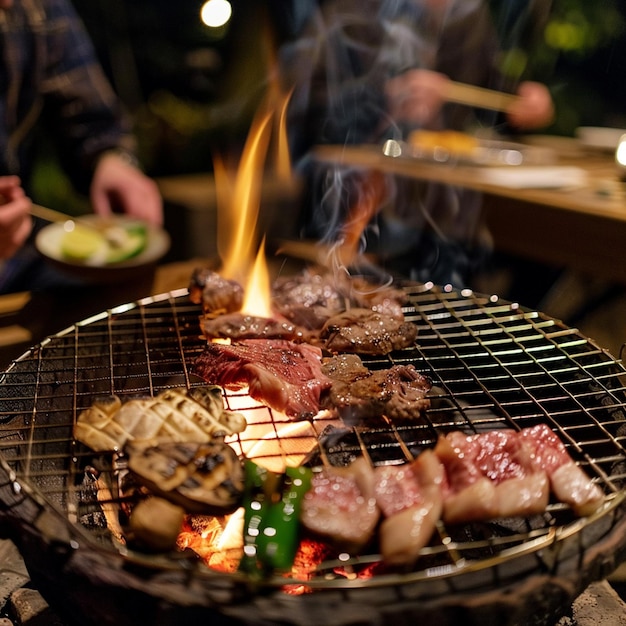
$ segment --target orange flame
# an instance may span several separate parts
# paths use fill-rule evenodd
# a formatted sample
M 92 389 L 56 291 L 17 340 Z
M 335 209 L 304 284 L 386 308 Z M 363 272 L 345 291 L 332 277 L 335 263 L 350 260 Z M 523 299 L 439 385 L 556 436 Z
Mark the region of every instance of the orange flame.
M 245 297 L 242 309 L 242 313 L 268 318 L 272 317 L 271 296 L 271 289 L 269 273 L 265 257 L 265 247 L 263 241 L 260 246 L 253 266 L 250 274 L 247 280 L 245 290 Z
M 287 109 L 291 93 L 284 97 L 279 96 L 278 99 L 281 103 L 276 112 L 277 118 L 277 130 L 275 160 L 275 168 L 277 177 L 283 181 L 291 181 L 293 176 L 291 160 L 288 143 L 287 128 Z
M 247 140 L 235 179 L 229 175 L 221 160 L 217 159 L 215 170 L 218 193 L 218 248 L 223 265 L 222 272 L 224 277 L 244 283 L 253 263 L 256 244 L 256 227 L 261 197 L 261 184 L 265 160 L 270 137 L 270 114 L 266 114 L 256 117 Z
M 218 155 L 214 160 L 218 211 L 218 250 L 222 263 L 221 273 L 226 278 L 238 281 L 245 286 L 246 296 L 243 313 L 271 318 L 270 280 L 264 253 L 264 244 L 258 245 L 257 223 L 262 199 L 262 185 L 269 148 L 274 147 L 272 163 L 277 176 L 283 181 L 291 180 L 292 174 L 286 131 L 286 113 L 289 96 L 279 96 L 274 93 L 269 95 L 267 105 L 255 116 L 236 173 L 232 173 Z

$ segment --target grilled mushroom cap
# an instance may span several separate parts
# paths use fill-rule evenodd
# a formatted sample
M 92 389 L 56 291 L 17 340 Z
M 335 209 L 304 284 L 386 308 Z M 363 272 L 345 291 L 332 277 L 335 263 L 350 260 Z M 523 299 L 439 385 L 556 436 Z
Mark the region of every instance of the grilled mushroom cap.
M 243 491 L 244 479 L 242 464 L 233 449 L 222 441 L 218 440 L 203 444 L 193 443 L 141 441 L 135 440 L 127 444 L 125 451 L 128 456 L 128 468 L 151 492 L 180 506 L 187 512 L 214 515 L 223 515 L 233 512 L 239 505 Z

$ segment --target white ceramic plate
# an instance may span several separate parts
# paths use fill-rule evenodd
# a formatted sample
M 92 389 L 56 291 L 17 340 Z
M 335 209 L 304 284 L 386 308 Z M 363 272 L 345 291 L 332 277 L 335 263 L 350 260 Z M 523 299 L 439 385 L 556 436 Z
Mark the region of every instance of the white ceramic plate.
M 36 237 L 35 244 L 40 254 L 59 267 L 75 274 L 94 277 L 95 278 L 129 272 L 154 264 L 166 254 L 169 249 L 171 241 L 167 232 L 159 227 L 147 226 L 147 233 L 146 246 L 138 255 L 120 262 L 96 264 L 69 259 L 61 253 L 61 241 L 66 229 L 65 222 L 54 222 L 41 229 Z M 125 226 L 136 224 L 137 220 L 124 216 L 115 216 L 106 220 L 108 225 Z M 75 222 L 93 226 L 102 222 L 103 218 L 93 215 L 88 215 L 75 218 Z
M 584 147 L 609 151 L 615 151 L 622 135 L 626 133 L 626 129 L 603 127 L 580 127 L 576 129 L 576 135 L 579 141 Z

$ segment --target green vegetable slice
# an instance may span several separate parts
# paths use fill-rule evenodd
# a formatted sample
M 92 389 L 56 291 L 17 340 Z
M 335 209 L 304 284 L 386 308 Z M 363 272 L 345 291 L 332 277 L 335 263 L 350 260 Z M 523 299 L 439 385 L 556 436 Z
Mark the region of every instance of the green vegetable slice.
M 84 263 L 101 264 L 115 264 L 134 258 L 144 250 L 147 244 L 147 228 L 142 224 L 131 224 L 127 226 L 109 226 L 101 228 L 76 223 L 72 230 L 63 233 L 60 244 L 61 255 L 67 259 Z
M 64 232 L 61 238 L 61 252 L 64 257 L 72 260 L 81 261 L 86 261 L 101 252 L 107 245 L 107 241 L 103 233 L 92 228 L 86 227 L 76 224 L 73 230 Z

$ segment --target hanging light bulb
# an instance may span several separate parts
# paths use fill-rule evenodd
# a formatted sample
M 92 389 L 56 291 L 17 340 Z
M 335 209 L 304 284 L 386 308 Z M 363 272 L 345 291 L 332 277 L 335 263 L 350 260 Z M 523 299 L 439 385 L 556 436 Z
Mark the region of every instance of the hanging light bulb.
M 226 25 L 232 16 L 232 7 L 228 0 L 207 0 L 202 7 L 200 14 L 202 22 L 207 26 L 211 28 L 220 28 Z

